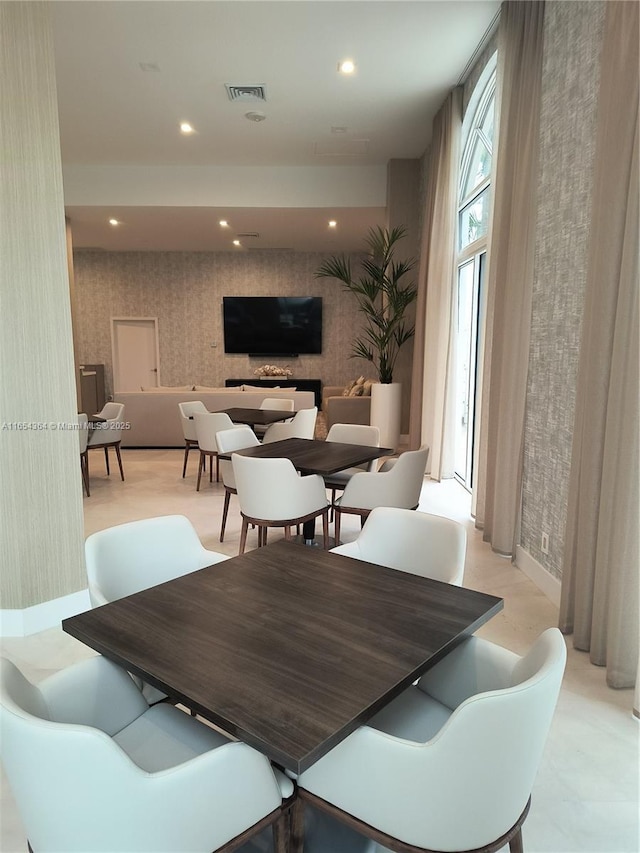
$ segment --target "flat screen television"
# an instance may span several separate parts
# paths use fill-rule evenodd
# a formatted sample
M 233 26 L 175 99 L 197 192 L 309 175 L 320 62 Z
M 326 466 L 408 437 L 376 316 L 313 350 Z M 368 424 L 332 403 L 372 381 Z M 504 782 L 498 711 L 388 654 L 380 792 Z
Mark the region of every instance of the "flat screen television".
M 322 350 L 322 298 L 306 296 L 264 297 L 226 296 L 223 300 L 223 321 L 225 354 L 246 354 L 258 356 L 296 356 L 300 354 L 320 354 Z

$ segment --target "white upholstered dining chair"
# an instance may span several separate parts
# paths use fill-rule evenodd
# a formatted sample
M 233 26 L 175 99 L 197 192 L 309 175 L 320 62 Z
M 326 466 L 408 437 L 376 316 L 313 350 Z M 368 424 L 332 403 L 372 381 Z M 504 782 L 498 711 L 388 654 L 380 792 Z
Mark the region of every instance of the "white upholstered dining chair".
M 94 608 L 222 561 L 228 559 L 226 555 L 204 548 L 191 522 L 182 514 L 149 518 L 118 525 L 92 534 L 85 540 L 85 557 L 90 601 Z M 167 698 L 156 688 L 136 678 L 150 704 Z
M 566 659 L 565 641 L 557 627 L 545 630 L 523 657 L 478 637 L 469 637 L 431 669 L 422 678 L 298 777 L 298 800 L 308 802 L 382 845 L 406 853 L 436 851 L 470 851 L 494 853 L 508 844 L 512 853 L 523 852 L 521 827 L 529 808 L 530 796 L 558 698 Z M 295 806 L 294 837 L 300 837 L 301 809 Z
M 278 398 L 264 398 L 259 407 L 260 409 L 267 410 L 294 412 L 294 402 L 292 399 Z M 254 432 L 259 438 L 263 437 L 268 427 L 260 424 L 254 424 Z M 289 418 L 279 423 L 288 423 L 292 420 Z
M 411 510 L 392 507 L 376 507 L 371 511 L 357 539 L 332 549 L 336 553 L 460 586 L 463 580 L 466 551 L 466 531 L 463 525 L 453 520 L 439 516 Z
M 220 454 L 227 454 L 237 450 L 259 445 L 259 441 L 253 430 L 247 426 L 240 426 L 218 432 L 216 438 Z M 237 493 L 236 483 L 231 460 L 220 459 L 220 471 L 225 491 L 220 534 L 220 542 L 223 542 L 231 495 Z
M 86 413 L 78 413 L 78 424 L 79 446 L 81 475 L 83 486 L 87 496 L 90 497 L 88 454 L 87 447 L 89 434 L 88 417 Z
M 191 448 L 198 448 L 198 443 L 194 418 L 195 413 L 208 413 L 206 407 L 202 401 L 186 401 L 178 404 L 183 434 L 185 442 L 185 447 L 182 476 L 185 477 L 189 452 Z
M 289 422 L 285 423 L 280 422 L 269 425 L 264 435 L 263 443 L 269 443 L 290 438 L 302 438 L 313 439 L 315 432 L 315 428 L 318 410 L 316 406 L 311 408 L 299 410 Z
M 380 432 L 378 427 L 370 425 L 336 423 L 331 426 L 326 437 L 327 441 L 376 447 L 380 447 Z M 343 490 L 346 484 L 354 474 L 364 471 L 375 471 L 379 460 L 375 459 L 365 465 L 350 467 L 324 478 L 326 487 L 331 490 L 331 504 L 335 501 L 336 492 Z M 330 514 L 333 515 L 333 506 Z
M 95 424 L 89 432 L 87 450 L 104 449 L 106 473 L 110 475 L 109 454 L 109 448 L 113 447 L 116 455 L 122 481 L 125 481 L 120 448 L 123 431 L 124 417 L 124 404 L 108 402 L 98 414 L 106 422 Z
M 212 480 L 213 460 L 216 459 L 216 482 L 219 482 L 220 477 L 217 442 L 216 437 L 217 432 L 232 428 L 234 425 L 230 417 L 225 412 L 209 413 L 201 413 L 195 412 L 194 418 L 196 433 L 200 455 L 199 467 L 196 490 L 199 492 L 202 473 L 205 467 L 205 461 L 208 456 L 210 460 L 210 483 Z
M 407 509 L 416 509 L 418 505 L 429 453 L 429 449 L 425 447 L 415 451 L 407 451 L 401 454 L 386 471 L 384 464 L 379 472 L 364 472 L 354 474 L 345 486 L 342 496 L 333 502 L 335 517 L 335 534 L 336 544 L 340 542 L 341 515 L 345 513 L 359 515 L 363 524 L 372 509 L 379 506 L 396 507 Z
M 242 518 L 239 554 L 244 553 L 249 523 L 258 527 L 258 547 L 266 544 L 268 527 L 284 528 L 285 539 L 291 537 L 291 527 L 322 516 L 324 548 L 328 549 L 328 514 L 329 506 L 322 477 L 318 475 L 299 476 L 292 462 L 285 458 L 266 459 L 246 457 L 236 453 L 232 457 L 233 470 Z
M 0 659 L 0 716 L 2 732 L 1 758 L 29 840 L 30 851 L 63 851 L 67 853 L 174 853 L 181 850 L 196 853 L 237 849 L 231 840 L 256 833 L 270 823 L 274 825 L 274 849 L 284 853 L 287 844 L 283 801 L 294 793 L 291 781 L 270 766 L 268 759 L 244 743 L 234 742 L 175 707 L 166 703 L 150 707 L 127 673 L 107 659 L 97 655 L 32 685 L 9 659 Z

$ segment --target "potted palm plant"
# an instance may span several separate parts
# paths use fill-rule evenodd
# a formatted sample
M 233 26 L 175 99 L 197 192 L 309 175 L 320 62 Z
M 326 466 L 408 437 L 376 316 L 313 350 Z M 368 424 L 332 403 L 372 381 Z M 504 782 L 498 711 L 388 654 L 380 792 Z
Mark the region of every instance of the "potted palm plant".
M 365 240 L 371 254 L 363 260 L 359 274 L 354 276 L 349 257 L 333 256 L 324 261 L 315 273 L 316 277 L 337 279 L 356 298 L 360 310 L 364 316 L 364 325 L 360 334 L 355 337 L 352 343 L 351 357 L 362 358 L 374 364 L 379 382 L 372 386 L 371 423 L 380 426 L 382 445 L 396 447 L 399 440 L 401 385 L 393 382 L 394 367 L 401 347 L 414 336 L 415 326 L 406 316 L 407 309 L 416 300 L 417 290 L 414 281 L 407 281 L 406 277 L 416 264 L 413 259 L 395 260 L 395 254 L 398 242 L 406 235 L 406 228 L 399 226 L 390 230 L 379 227 L 370 229 Z

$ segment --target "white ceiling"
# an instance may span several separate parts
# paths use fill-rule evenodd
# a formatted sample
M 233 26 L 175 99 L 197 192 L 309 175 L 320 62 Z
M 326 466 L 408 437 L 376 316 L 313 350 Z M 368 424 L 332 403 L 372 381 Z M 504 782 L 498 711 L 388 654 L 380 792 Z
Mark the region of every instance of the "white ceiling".
M 501 4 L 493 0 L 443 0 L 439 2 L 367 0 L 230 0 L 167 0 L 52 2 L 65 200 L 75 246 L 122 250 L 233 250 L 230 242 L 237 232 L 256 232 L 261 236 L 243 239 L 243 248 L 284 248 L 311 251 L 359 249 L 366 228 L 384 221 L 386 163 L 393 158 L 420 158 L 429 141 L 432 118 L 450 88 L 459 82 Z M 224 84 L 265 86 L 266 102 L 230 102 Z M 337 63 L 348 56 L 356 61 L 356 73 L 349 78 L 338 74 Z M 197 132 L 188 138 L 179 134 L 179 122 L 189 121 Z M 266 120 L 257 123 L 244 118 L 249 110 L 263 111 Z M 326 229 L 329 217 L 339 221 L 336 231 Z M 122 220 L 117 229 L 107 225 L 109 216 Z M 226 217 L 231 227 L 224 232 L 216 223 Z

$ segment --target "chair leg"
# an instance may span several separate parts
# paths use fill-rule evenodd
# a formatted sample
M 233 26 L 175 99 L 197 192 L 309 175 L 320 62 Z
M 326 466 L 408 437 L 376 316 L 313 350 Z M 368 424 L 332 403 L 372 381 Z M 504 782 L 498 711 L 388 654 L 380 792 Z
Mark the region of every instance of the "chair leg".
M 212 483 L 213 469 L 213 455 L 210 456 L 209 478 L 209 482 Z
M 290 813 L 289 853 L 303 853 L 304 845 L 304 802 L 298 797 L 293 804 Z
M 337 547 L 340 543 L 340 534 L 341 518 L 341 514 L 340 510 L 337 506 L 335 509 L 334 522 L 334 528 L 335 544 Z
M 328 509 L 322 513 L 323 537 L 323 546 L 324 550 L 329 550 L 329 525 L 328 516 L 329 514 Z
M 247 519 L 243 516 L 241 531 L 239 547 L 239 554 L 243 554 L 245 550 L 246 545 L 246 541 L 248 529 L 248 523 Z
M 185 447 L 184 460 L 183 465 L 182 478 L 185 478 L 188 458 L 189 451 L 190 449 L 190 445 L 188 441 L 185 441 Z
M 287 853 L 289 844 L 289 815 L 285 812 L 272 825 L 273 848 L 275 853 Z
M 219 541 L 222 542 L 224 541 L 224 535 L 229 507 L 230 499 L 230 492 L 225 489 L 225 493 L 223 507 L 223 512 L 222 516 L 220 537 Z
M 109 459 L 108 450 L 108 446 L 105 446 L 104 449 L 105 459 L 106 471 L 107 475 L 110 475 Z
M 202 474 L 204 461 L 205 457 L 203 452 L 201 450 L 200 452 L 199 465 L 196 490 L 199 491 L 200 489 L 201 478 Z
M 291 539 L 291 527 L 287 525 L 284 529 L 284 536 L 285 540 L 290 541 Z
M 522 828 L 520 827 L 517 832 L 509 842 L 509 847 L 510 853 L 524 853 L 522 834 Z
M 121 480 L 124 482 L 125 479 L 124 476 L 120 448 L 120 441 L 114 445 L 118 463 L 121 476 Z
M 90 496 L 89 483 L 88 460 L 88 454 L 84 454 L 86 455 L 81 455 L 80 460 L 81 471 L 84 488 L 88 498 Z
M 216 482 L 220 481 L 219 460 L 220 462 L 219 457 L 217 453 L 216 456 Z
M 336 489 L 332 487 L 331 492 L 331 500 L 330 517 L 330 521 L 333 522 L 334 520 L 334 507 L 333 505 L 335 501 L 336 493 Z

